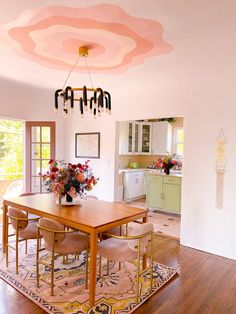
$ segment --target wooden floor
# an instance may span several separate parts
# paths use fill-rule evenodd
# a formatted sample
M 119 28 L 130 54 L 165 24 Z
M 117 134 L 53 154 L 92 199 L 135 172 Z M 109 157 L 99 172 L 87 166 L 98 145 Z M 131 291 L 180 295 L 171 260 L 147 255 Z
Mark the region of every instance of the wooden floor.
M 185 247 L 179 245 L 178 241 L 157 235 L 156 240 L 155 260 L 166 265 L 177 267 L 180 265 L 180 275 L 173 279 L 153 296 L 134 313 L 136 314 L 210 314 L 225 314 L 229 313 L 236 314 L 236 262 L 234 261 Z M 33 314 L 46 313 L 0 279 L 0 313 L 19 313 L 17 314 L 29 313 Z

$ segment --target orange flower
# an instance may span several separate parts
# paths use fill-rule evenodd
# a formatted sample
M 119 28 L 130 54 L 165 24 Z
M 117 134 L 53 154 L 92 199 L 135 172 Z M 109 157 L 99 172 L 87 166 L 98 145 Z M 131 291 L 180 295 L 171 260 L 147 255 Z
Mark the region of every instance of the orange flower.
M 79 173 L 77 176 L 77 180 L 80 182 L 83 182 L 85 177 L 83 173 Z

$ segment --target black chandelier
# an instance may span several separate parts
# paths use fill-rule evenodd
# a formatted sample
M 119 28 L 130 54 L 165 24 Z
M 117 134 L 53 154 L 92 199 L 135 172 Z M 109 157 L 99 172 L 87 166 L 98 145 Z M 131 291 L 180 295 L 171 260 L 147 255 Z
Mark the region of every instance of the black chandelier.
M 74 65 L 69 73 L 65 82 L 61 89 L 56 90 L 55 95 L 55 109 L 57 113 L 60 105 L 62 106 L 63 114 L 66 117 L 69 113 L 74 111 L 75 102 L 79 102 L 79 109 L 82 116 L 83 116 L 84 112 L 89 109 L 92 114 L 96 117 L 96 115 L 100 116 L 102 112 L 107 111 L 105 112 L 111 113 L 111 94 L 101 88 L 93 88 L 91 77 L 86 58 L 88 55 L 88 47 L 79 47 L 79 55 Z M 77 64 L 80 56 L 84 57 L 85 59 L 88 72 L 91 84 L 91 89 L 85 86 L 81 87 L 73 87 L 69 86 L 65 87 L 70 76 Z

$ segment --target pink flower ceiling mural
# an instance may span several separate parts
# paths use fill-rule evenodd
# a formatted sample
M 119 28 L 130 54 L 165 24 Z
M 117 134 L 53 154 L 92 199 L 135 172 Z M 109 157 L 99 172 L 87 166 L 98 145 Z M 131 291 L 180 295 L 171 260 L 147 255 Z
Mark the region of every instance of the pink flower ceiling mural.
M 88 62 L 90 70 L 94 72 L 111 73 L 116 73 L 123 72 L 132 66 L 144 63 L 145 58 L 168 53 L 173 49 L 172 45 L 166 43 L 163 39 L 163 27 L 158 21 L 140 18 L 129 15 L 122 9 L 117 6 L 108 4 L 104 4 L 81 8 L 75 8 L 63 6 L 50 6 L 35 10 L 26 10 L 14 21 L 5 25 L 5 29 L 8 33 L 8 40 L 17 52 L 23 57 L 34 61 L 44 66 L 55 69 L 62 70 L 70 70 L 78 55 L 78 47 L 85 46 L 89 47 L 89 53 Z M 86 69 L 83 59 L 73 71 L 81 71 Z

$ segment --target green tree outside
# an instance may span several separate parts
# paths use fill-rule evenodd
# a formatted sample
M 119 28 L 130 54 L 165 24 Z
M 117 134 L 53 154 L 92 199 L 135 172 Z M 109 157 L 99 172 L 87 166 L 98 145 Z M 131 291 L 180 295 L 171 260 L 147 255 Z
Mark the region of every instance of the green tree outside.
M 5 120 L 0 120 L 0 179 L 22 179 L 23 177 L 23 121 Z

